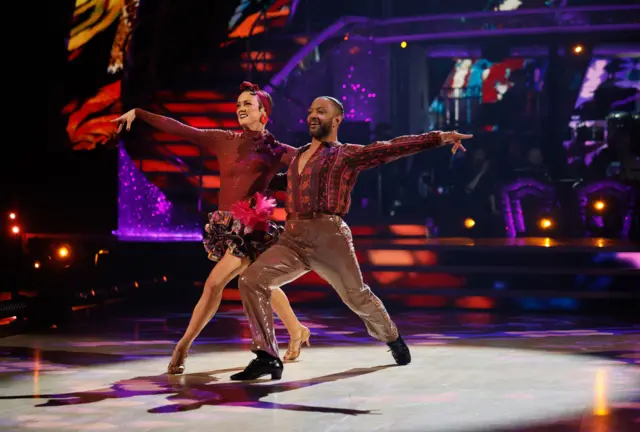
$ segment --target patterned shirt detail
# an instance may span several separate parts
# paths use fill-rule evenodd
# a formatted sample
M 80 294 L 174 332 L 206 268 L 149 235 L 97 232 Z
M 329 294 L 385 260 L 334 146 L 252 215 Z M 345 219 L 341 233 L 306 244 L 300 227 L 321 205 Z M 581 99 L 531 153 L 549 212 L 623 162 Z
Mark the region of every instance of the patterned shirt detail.
M 311 143 L 300 148 L 289 166 L 286 207 L 287 212 L 300 214 L 323 213 L 342 215 L 347 213 L 351 204 L 351 193 L 358 175 L 361 171 L 375 167 L 421 151 L 441 146 L 440 132 L 436 131 L 417 135 L 402 136 L 388 141 L 375 142 L 367 146 L 335 142 L 322 144 L 308 160 L 301 173 L 298 175 L 298 166 L 301 154 L 310 149 Z

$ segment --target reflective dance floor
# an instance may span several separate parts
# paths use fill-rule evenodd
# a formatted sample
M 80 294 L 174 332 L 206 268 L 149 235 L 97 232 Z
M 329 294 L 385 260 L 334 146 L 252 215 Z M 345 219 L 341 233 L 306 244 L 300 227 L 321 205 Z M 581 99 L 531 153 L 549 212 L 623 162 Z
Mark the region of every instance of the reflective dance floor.
M 231 382 L 228 377 L 245 366 L 253 355 L 248 351 L 249 331 L 239 306 L 226 306 L 193 347 L 183 376 L 169 376 L 164 373 L 173 345 L 188 322 L 188 315 L 160 313 L 114 318 L 105 323 L 51 329 L 43 333 L 11 336 L 0 339 L 0 430 L 77 431 L 279 431 L 396 431 L 578 431 L 623 432 L 640 430 L 640 325 L 607 320 L 538 316 L 502 316 L 486 313 L 447 313 L 423 311 L 406 311 L 392 314 L 412 350 L 413 362 L 404 368 L 395 366 L 386 346 L 369 338 L 361 322 L 345 308 L 300 311 L 301 320 L 312 330 L 311 348 L 304 348 L 298 362 L 286 364 L 282 381 Z M 283 326 L 277 330 L 283 349 L 287 339 Z

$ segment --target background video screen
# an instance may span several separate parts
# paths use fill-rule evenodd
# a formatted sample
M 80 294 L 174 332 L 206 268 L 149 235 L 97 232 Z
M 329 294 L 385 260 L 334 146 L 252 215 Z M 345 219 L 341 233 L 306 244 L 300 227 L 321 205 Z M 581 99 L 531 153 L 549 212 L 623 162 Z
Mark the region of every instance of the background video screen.
M 77 0 L 75 6 L 67 47 L 68 53 L 68 76 L 66 88 L 67 101 L 63 109 L 63 114 L 66 120 L 66 131 L 72 150 L 91 150 L 109 142 L 115 134 L 115 125 L 109 121 L 114 118 L 119 109 L 121 83 L 125 57 L 140 0 Z
M 127 56 L 135 30 L 142 24 L 136 21 L 141 0 L 76 0 L 68 43 L 68 71 L 65 91 L 67 97 L 63 111 L 69 145 L 74 150 L 92 150 L 112 142 L 116 132 L 115 125 L 110 122 L 121 110 L 122 83 L 126 70 Z M 228 24 L 225 46 L 247 37 L 262 33 L 267 29 L 284 26 L 299 2 L 295 0 L 239 0 L 233 14 L 223 18 Z M 147 13 L 141 20 L 147 28 L 157 15 L 162 15 L 162 5 L 145 5 Z M 169 11 L 183 13 L 184 6 L 177 3 L 167 6 Z M 222 6 L 212 8 L 218 13 L 224 10 Z M 211 25 L 216 25 L 212 18 Z

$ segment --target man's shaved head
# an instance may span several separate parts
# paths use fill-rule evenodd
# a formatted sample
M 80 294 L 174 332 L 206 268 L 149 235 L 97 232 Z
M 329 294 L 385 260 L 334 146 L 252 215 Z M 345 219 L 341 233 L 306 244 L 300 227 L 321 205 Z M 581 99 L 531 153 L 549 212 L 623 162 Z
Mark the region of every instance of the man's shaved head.
M 335 98 L 330 96 L 322 96 L 317 99 L 323 99 L 327 100 L 332 103 L 332 104 L 340 115 L 344 115 L 344 108 L 342 103 Z

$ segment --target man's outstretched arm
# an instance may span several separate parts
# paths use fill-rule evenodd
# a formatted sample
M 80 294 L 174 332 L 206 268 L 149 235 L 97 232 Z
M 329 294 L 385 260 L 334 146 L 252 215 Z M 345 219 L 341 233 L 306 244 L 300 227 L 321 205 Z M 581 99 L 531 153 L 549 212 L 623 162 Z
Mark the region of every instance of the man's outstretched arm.
M 416 135 L 407 135 L 398 137 L 388 141 L 383 141 L 375 142 L 367 146 L 355 145 L 348 145 L 345 150 L 346 154 L 345 160 L 347 164 L 356 167 L 361 170 L 368 169 L 426 150 L 439 147 L 450 143 L 454 144 L 454 151 L 458 148 L 464 149 L 461 144 L 461 140 L 471 138 L 472 135 L 460 134 L 456 132 L 448 132 L 435 131 Z

